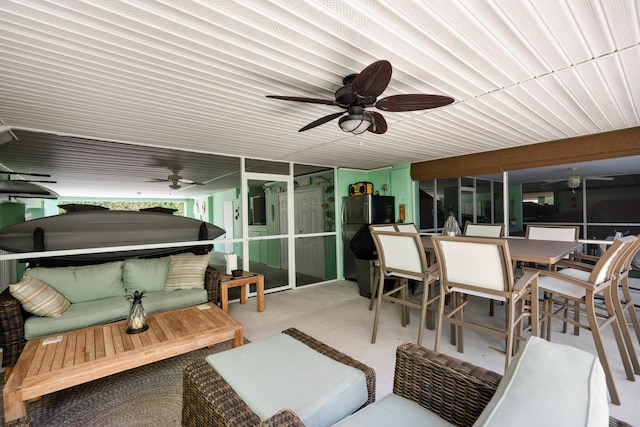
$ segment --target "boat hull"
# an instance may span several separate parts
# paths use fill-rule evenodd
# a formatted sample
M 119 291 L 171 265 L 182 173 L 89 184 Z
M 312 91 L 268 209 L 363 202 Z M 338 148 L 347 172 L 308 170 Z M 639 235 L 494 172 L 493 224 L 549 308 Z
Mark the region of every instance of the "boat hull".
M 194 219 L 157 212 L 96 210 L 67 213 L 19 223 L 0 229 L 0 249 L 16 253 L 86 249 L 135 245 L 163 244 L 207 240 L 212 240 L 224 234 L 224 230 L 212 224 Z M 132 257 L 142 257 L 159 256 L 186 251 L 184 247 L 175 247 L 76 255 L 55 258 L 92 261 L 99 260 L 107 261 Z

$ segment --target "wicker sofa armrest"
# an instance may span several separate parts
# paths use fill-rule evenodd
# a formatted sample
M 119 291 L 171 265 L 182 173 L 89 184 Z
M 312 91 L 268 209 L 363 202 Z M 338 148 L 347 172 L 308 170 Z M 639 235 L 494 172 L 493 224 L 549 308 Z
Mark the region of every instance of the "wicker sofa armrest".
M 397 348 L 393 392 L 398 395 L 416 402 L 428 410 L 456 426 L 465 427 L 473 425 L 494 394 L 501 379 L 502 375 L 452 357 L 411 343 L 401 345 Z M 628 423 L 609 416 L 609 427 L 633 427 Z
M 8 287 L 0 295 L 0 341 L 3 351 L 2 366 L 8 367 L 15 365 L 26 343 L 24 336 L 24 319 L 28 314 L 23 309 L 19 301 L 12 296 Z
M 211 266 L 208 266 L 205 272 L 205 276 L 204 285 L 208 295 L 208 301 L 213 303 L 217 305 L 220 303 L 220 286 L 219 282 L 220 276 L 220 270 L 217 269 Z
M 393 393 L 416 402 L 434 414 L 457 426 L 472 426 L 493 395 L 502 377 L 501 375 L 460 360 L 408 342 L 398 347 L 396 351 L 396 362 L 394 378 Z
M 286 408 L 263 422 L 240 397 L 204 359 L 199 359 L 185 366 L 183 373 L 183 400 L 182 423 L 183 427 L 218 426 L 230 427 L 240 426 L 283 427 L 304 426 L 295 413 Z M 309 346 L 316 351 L 342 363 L 362 370 L 365 374 L 369 399 L 363 406 L 367 405 L 375 400 L 375 371 L 371 368 L 296 329 L 291 328 L 282 332 Z
M 211 426 L 220 427 L 253 426 L 290 426 L 303 427 L 303 424 L 294 412 L 283 410 L 261 424 L 260 418 L 204 359 L 200 359 L 186 365 L 183 371 L 183 396 L 182 427 L 191 427 Z

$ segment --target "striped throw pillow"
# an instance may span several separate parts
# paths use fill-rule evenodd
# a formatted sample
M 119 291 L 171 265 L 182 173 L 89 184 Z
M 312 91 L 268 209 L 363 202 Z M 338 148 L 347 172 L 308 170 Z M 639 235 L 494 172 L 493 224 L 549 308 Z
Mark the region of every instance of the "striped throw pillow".
M 209 260 L 209 254 L 199 255 L 187 254 L 189 255 L 174 255 L 170 256 L 170 263 L 167 281 L 165 286 L 165 290 L 190 289 L 204 289 L 204 281 L 205 273 Z
M 10 292 L 22 305 L 26 311 L 38 316 L 53 317 L 60 317 L 65 310 L 70 306 L 70 302 L 61 294 L 47 284 L 35 278 L 25 275 L 19 283 L 9 285 Z

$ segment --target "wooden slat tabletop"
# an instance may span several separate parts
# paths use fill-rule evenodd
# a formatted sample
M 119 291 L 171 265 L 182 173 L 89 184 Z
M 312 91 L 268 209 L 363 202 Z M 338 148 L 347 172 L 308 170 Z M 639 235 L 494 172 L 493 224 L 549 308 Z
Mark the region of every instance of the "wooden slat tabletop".
M 62 334 L 62 341 L 43 345 L 45 338 L 28 341 L 4 389 L 4 406 L 5 422 L 26 416 L 25 401 L 33 398 L 170 357 L 229 340 L 234 340 L 234 346 L 243 345 L 242 325 L 215 305 L 209 303 L 150 315 L 148 319 L 149 329 L 139 334 L 126 334 L 126 320 L 73 331 Z

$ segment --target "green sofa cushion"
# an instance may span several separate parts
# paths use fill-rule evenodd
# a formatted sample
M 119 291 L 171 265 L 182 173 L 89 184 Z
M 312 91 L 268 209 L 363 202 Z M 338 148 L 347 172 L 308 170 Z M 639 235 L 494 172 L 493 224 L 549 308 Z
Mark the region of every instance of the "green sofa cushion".
M 75 267 L 60 267 L 50 268 L 38 267 L 27 270 L 26 275 L 37 279 L 48 284 L 73 304 L 126 295 L 122 278 L 122 260 L 103 264 Z
M 128 259 L 123 262 L 123 278 L 126 291 L 142 291 L 151 292 L 164 290 L 168 275 L 170 260 L 169 256 L 155 259 Z
M 252 409 L 263 420 L 269 418 L 284 408 L 293 410 L 307 427 L 329 426 L 352 413 L 364 404 L 368 397 L 365 377 L 362 371 L 343 364 L 319 353 L 304 344 L 285 334 L 280 334 L 223 352 L 208 356 L 206 360 Z
M 86 302 L 71 304 L 67 310 L 59 317 L 55 318 L 31 316 L 26 319 L 24 328 L 26 340 L 60 334 L 68 331 L 111 322 L 118 320 L 125 319 L 129 312 L 130 302 L 121 296 Z
M 142 301 L 143 306 L 148 314 L 176 309 L 204 303 L 207 303 L 207 291 L 203 289 L 188 289 L 184 290 L 177 290 L 170 293 L 164 291 L 149 292 L 144 294 Z
M 72 304 L 60 317 L 50 318 L 31 316 L 25 320 L 25 336 L 27 340 L 59 334 L 72 330 L 108 323 L 124 319 L 128 316 L 131 302 L 124 297 L 119 296 L 99 300 Z M 177 309 L 207 302 L 207 290 L 178 290 L 171 293 L 160 291 L 146 293 L 142 301 L 145 311 L 149 314 Z

